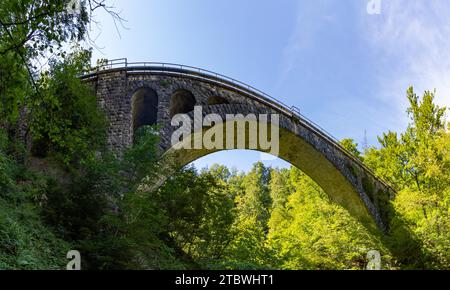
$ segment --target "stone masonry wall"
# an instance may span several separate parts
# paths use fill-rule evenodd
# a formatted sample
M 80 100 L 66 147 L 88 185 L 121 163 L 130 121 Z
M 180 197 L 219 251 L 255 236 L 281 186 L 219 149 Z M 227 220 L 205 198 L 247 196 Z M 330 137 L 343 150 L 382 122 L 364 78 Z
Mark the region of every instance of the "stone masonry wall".
M 275 107 L 271 107 L 243 93 L 226 86 L 188 76 L 157 74 L 147 72 L 135 73 L 128 73 L 124 70 L 99 73 L 96 78 L 85 80 L 95 85 L 97 93 L 99 105 L 106 113 L 110 123 L 108 143 L 111 148 L 119 153 L 132 144 L 133 137 L 132 122 L 132 110 L 133 94 L 140 88 L 152 88 L 158 96 L 157 117 L 157 122 L 162 128 L 160 134 L 161 141 L 160 148 L 163 153 L 170 148 L 171 135 L 174 129 L 170 124 L 170 116 L 169 112 L 172 93 L 179 89 L 184 89 L 192 93 L 196 101 L 196 105 L 204 105 L 204 113 L 211 112 L 221 115 L 228 113 L 279 113 Z M 357 162 L 350 158 L 341 150 L 328 142 L 311 130 L 300 121 L 285 114 L 281 114 L 280 126 L 308 143 L 324 156 L 345 178 L 354 188 L 380 228 L 385 229 L 390 217 L 387 203 L 392 191 Z M 218 96 L 226 99 L 229 104 L 207 106 L 209 97 Z

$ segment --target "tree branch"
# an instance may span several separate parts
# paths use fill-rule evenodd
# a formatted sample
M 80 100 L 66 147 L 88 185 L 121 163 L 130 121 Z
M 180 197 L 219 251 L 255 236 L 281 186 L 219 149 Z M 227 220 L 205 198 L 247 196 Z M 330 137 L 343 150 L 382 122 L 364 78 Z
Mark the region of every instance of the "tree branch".
M 30 79 L 30 81 L 33 85 L 38 93 L 39 93 L 39 89 L 34 79 L 33 73 L 32 72 L 24 56 L 16 46 L 15 50 L 20 57 L 24 64 L 28 72 Z M 10 39 L 14 42 L 14 39 L 8 28 L 4 26 L 2 21 L 0 19 L 0 26 L 1 24 L 4 28 Z
M 32 30 L 23 40 L 16 44 L 17 43 L 14 43 L 9 47 L 1 51 L 0 50 L 0 55 L 3 55 L 12 50 L 17 50 L 21 48 L 27 42 L 32 39 L 36 30 Z M 0 19 L 0 24 L 2 25 L 13 42 L 14 42 L 14 40 L 11 34 L 7 28 Z

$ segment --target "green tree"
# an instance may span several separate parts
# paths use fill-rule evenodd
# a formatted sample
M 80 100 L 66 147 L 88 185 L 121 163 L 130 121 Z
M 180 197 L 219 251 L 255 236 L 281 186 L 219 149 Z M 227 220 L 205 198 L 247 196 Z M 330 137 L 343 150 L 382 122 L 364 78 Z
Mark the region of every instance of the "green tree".
M 269 190 L 270 174 L 270 170 L 264 166 L 262 162 L 258 162 L 253 165 L 252 170 L 246 175 L 243 181 L 243 186 L 245 191 L 243 195 L 237 196 L 236 201 L 238 204 L 239 215 L 244 219 L 252 217 L 255 217 L 263 232 L 267 232 L 267 223 L 270 216 L 270 210 L 272 202 Z
M 445 114 L 446 108 L 440 108 L 433 103 L 434 99 L 434 93 L 426 91 L 421 102 L 411 87 L 407 90 L 407 95 L 410 105 L 407 111 L 411 121 L 407 128 L 405 133 L 399 135 L 394 132 L 390 132 L 378 138 L 381 146 L 379 150 L 371 148 L 365 153 L 367 164 L 373 168 L 378 175 L 387 179 L 398 189 L 412 186 L 418 190 L 440 191 L 448 185 L 442 182 L 442 177 L 448 170 L 442 162 L 444 155 L 435 149 L 438 141 L 445 132 Z
M 237 216 L 233 228 L 235 233 L 235 237 L 228 248 L 227 253 L 227 268 L 233 268 L 254 269 L 267 267 L 267 261 L 271 261 L 268 257 L 268 250 L 265 246 L 265 240 L 268 230 L 268 223 L 270 216 L 270 211 L 272 202 L 269 190 L 270 174 L 270 170 L 264 166 L 261 162 L 257 162 L 253 166 L 252 170 L 243 177 L 241 185 L 243 190 L 235 197 Z
M 398 214 L 394 221 L 406 224 L 409 230 L 414 233 L 422 244 L 422 256 L 411 257 L 411 261 L 423 261 L 424 265 L 411 265 L 415 267 L 438 268 L 448 268 L 450 257 L 449 229 L 448 194 L 450 183 L 449 151 L 450 146 L 448 129 L 446 125 L 445 116 L 446 108 L 441 108 L 434 103 L 435 92 L 426 91 L 422 98 L 418 97 L 410 87 L 407 92 L 407 97 L 410 105 L 407 111 L 410 122 L 405 132 L 400 134 L 392 132 L 383 135 L 379 140 L 381 149 L 371 148 L 366 152 L 365 157 L 367 164 L 373 168 L 376 173 L 388 180 L 399 190 L 393 204 Z M 393 224 L 392 229 L 393 244 L 400 244 L 404 243 L 401 233 L 396 232 L 397 228 Z
M 94 152 L 103 148 L 106 137 L 107 124 L 105 115 L 98 109 L 96 96 L 91 88 L 82 83 L 77 75 L 90 66 L 91 52 L 84 50 L 76 50 L 62 61 L 51 61 L 49 70 L 42 73 L 38 81 L 39 91 L 28 104 L 30 133 L 33 137 L 34 147 L 34 153 L 40 156 L 45 156 L 49 153 L 57 153 L 63 158 L 65 163 L 80 160 L 86 157 L 87 152 Z
M 3 130 L 0 130 L 0 269 L 6 270 L 21 269 L 62 269 L 66 262 L 65 255 L 71 247 L 70 244 L 58 237 L 48 228 L 40 215 L 39 207 L 35 205 L 40 201 L 39 197 L 42 193 L 45 183 L 40 174 L 35 174 L 22 165 L 17 162 L 7 154 L 8 148 L 10 147 L 7 135 Z
M 269 184 L 271 199 L 272 197 L 272 205 L 270 218 L 268 222 L 268 226 L 271 231 L 276 231 L 288 219 L 288 215 L 286 206 L 288 199 L 290 195 L 293 191 L 291 185 L 289 181 L 290 175 L 290 170 L 286 169 L 272 169 L 271 171 L 270 186 Z
M 46 64 L 48 59 L 57 58 L 64 59 L 66 52 L 64 45 L 70 42 L 82 42 L 88 35 L 88 26 L 94 17 L 94 13 L 99 9 L 103 9 L 112 16 L 115 21 L 121 21 L 120 16 L 106 0 L 81 0 L 78 7 L 71 7 L 78 2 L 68 0 L 3 0 L 0 4 L 0 116 L 3 125 L 14 126 L 19 116 L 19 112 L 28 105 L 27 97 L 40 92 L 34 80 L 44 66 L 39 64 Z
M 356 157 L 362 160 L 363 160 L 361 153 L 358 149 L 358 144 L 353 141 L 355 140 L 348 138 L 340 141 L 340 143 L 347 151 L 351 153 Z
M 364 226 L 352 217 L 347 211 L 330 201 L 325 192 L 309 178 L 296 168 L 291 167 L 289 181 L 292 192 L 288 197 L 284 213 L 271 230 L 267 242 L 269 246 L 273 251 L 277 262 L 277 268 L 288 269 L 362 269 L 367 265 L 366 255 L 368 251 L 374 249 L 381 252 L 385 263 L 384 267 L 389 267 L 386 263 L 391 260 L 389 253 L 381 243 L 380 238 L 367 231 Z

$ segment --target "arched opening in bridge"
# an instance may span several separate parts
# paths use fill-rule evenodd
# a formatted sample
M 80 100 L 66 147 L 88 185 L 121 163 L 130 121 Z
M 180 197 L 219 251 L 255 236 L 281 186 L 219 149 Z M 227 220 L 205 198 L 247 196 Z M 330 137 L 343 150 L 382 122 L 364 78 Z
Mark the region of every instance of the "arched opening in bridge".
M 208 99 L 208 105 L 216 105 L 225 104 L 229 104 L 229 103 L 225 98 L 218 96 L 213 96 Z
M 221 236 L 215 241 L 225 241 L 225 248 L 233 249 L 233 245 L 239 245 L 239 249 L 248 247 L 254 249 L 263 243 L 287 261 L 291 261 L 290 266 L 296 269 L 305 269 L 306 265 L 295 257 L 301 257 L 307 252 L 309 256 L 320 257 L 324 260 L 328 258 L 332 245 L 350 243 L 347 239 L 352 234 L 352 244 L 356 240 L 368 248 L 373 247 L 373 241 L 366 238 L 371 233 L 342 207 L 336 205 L 316 182 L 297 168 L 279 158 L 266 161 L 261 158 L 260 152 L 248 150 L 228 150 L 204 155 L 187 165 L 184 172 L 178 173 L 160 193 L 170 195 L 174 205 L 178 196 L 182 196 L 178 205 L 193 208 L 192 212 L 202 212 L 196 208 L 208 208 L 208 222 L 211 218 L 211 213 L 216 213 L 222 217 L 228 217 L 220 221 L 231 221 L 221 223 L 221 229 L 228 234 L 234 226 L 246 230 L 236 235 Z M 350 246 L 340 248 L 339 253 L 351 252 L 353 261 L 359 261 L 368 255 L 363 246 L 355 250 Z M 240 243 L 240 234 L 245 232 L 245 237 L 253 236 L 266 241 L 259 244 Z M 208 186 L 196 186 L 203 176 L 215 181 Z M 295 250 L 284 251 L 286 245 L 292 246 Z M 170 184 L 183 184 L 187 185 L 175 187 Z M 195 208 L 198 203 L 205 207 Z M 216 190 L 215 184 L 219 185 L 220 190 Z M 196 170 L 192 170 L 191 164 L 195 166 Z M 215 203 L 208 203 L 209 198 Z M 252 223 L 248 220 L 258 220 Z M 228 209 L 233 213 L 227 214 Z M 232 170 L 233 166 L 239 170 Z
M 153 89 L 147 88 L 141 88 L 134 93 L 132 97 L 132 117 L 133 133 L 135 133 L 140 127 L 145 126 L 149 126 L 157 124 L 157 115 L 158 97 L 156 93 Z
M 303 172 L 322 188 L 327 194 L 332 201 L 346 209 L 351 215 L 355 217 L 371 230 L 377 231 L 377 228 L 383 230 L 383 224 L 378 223 L 378 213 L 385 210 L 381 208 L 370 211 L 373 207 L 373 203 L 368 199 L 361 197 L 358 185 L 351 182 L 343 172 L 348 169 L 335 166 L 329 158 L 305 139 L 289 128 L 281 126 L 279 129 L 279 142 L 276 146 L 279 150 L 276 156 L 295 166 Z M 207 131 L 211 128 L 202 128 L 203 134 L 196 132 L 185 138 L 178 144 L 173 144 L 164 154 L 164 158 L 174 164 L 180 167 L 190 163 L 204 156 L 220 151 L 233 149 L 232 148 L 216 147 L 201 147 L 203 149 L 193 150 L 187 145 L 198 144 L 204 139 L 203 136 L 211 137 Z M 246 143 L 245 148 L 266 152 L 271 152 L 272 148 L 262 150 L 262 148 L 253 149 Z M 245 136 L 250 136 L 250 126 L 245 126 Z M 235 146 L 238 137 L 235 130 L 234 136 Z M 328 143 L 321 143 L 320 146 L 327 146 Z M 223 128 L 227 129 L 227 122 L 225 122 Z M 221 137 L 227 136 L 226 131 Z
M 188 91 L 183 89 L 179 89 L 173 93 L 171 97 L 170 110 L 170 117 L 172 117 L 178 114 L 184 114 L 193 111 L 195 106 L 196 102 L 195 98 L 192 93 Z

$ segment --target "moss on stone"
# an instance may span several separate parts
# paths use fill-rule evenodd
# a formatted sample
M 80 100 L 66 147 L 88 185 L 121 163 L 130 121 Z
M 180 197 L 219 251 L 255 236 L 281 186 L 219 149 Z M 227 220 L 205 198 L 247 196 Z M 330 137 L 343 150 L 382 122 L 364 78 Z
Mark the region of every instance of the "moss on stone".
M 391 211 L 389 193 L 388 191 L 384 191 L 380 189 L 380 190 L 377 191 L 375 204 L 380 213 L 382 219 L 385 223 L 386 225 L 391 216 Z
M 163 88 L 168 88 L 166 87 L 170 86 L 171 82 L 168 80 L 161 80 L 160 82 L 160 86 L 165 87 Z
M 368 176 L 364 176 L 362 179 L 362 186 L 365 192 L 369 197 L 372 202 L 374 202 L 374 196 L 373 196 L 375 191 L 373 182 Z
M 356 169 L 349 163 L 347 163 L 346 166 L 346 168 L 350 171 L 351 175 L 355 178 L 357 178 L 357 176 Z

